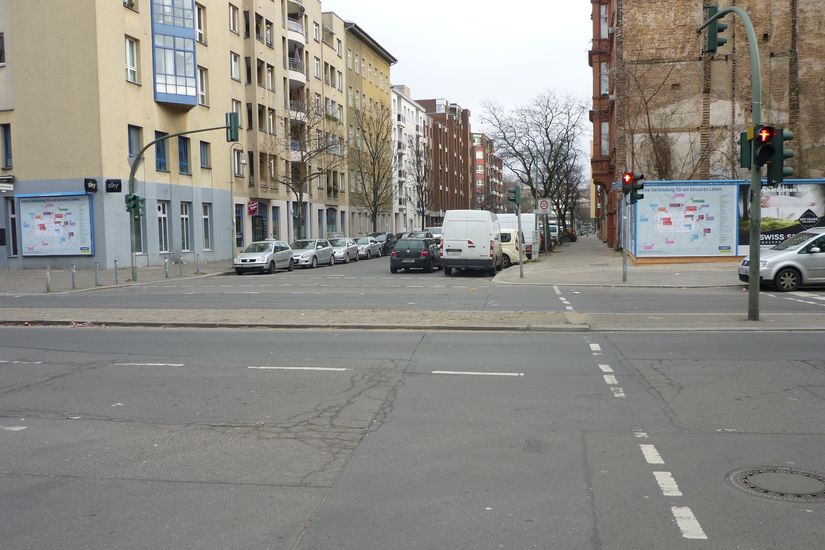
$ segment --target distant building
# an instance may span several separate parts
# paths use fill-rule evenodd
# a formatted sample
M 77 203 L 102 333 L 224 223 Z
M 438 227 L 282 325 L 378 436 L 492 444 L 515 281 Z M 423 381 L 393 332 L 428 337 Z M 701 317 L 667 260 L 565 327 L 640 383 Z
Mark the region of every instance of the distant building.
M 502 160 L 494 154 L 494 145 L 491 139 L 482 133 L 472 133 L 472 151 L 471 160 L 473 168 L 473 197 L 472 208 L 498 212 L 502 211 L 503 203 L 507 199 L 503 197 L 502 182 Z
M 423 107 L 411 99 L 410 89 L 404 85 L 392 85 L 392 94 L 394 134 L 396 162 L 393 209 L 394 215 L 394 232 L 402 232 L 416 230 L 426 226 L 426 217 L 429 210 L 428 198 L 431 194 L 430 171 L 431 148 L 429 136 L 432 122 Z M 423 211 L 425 219 L 420 217 Z

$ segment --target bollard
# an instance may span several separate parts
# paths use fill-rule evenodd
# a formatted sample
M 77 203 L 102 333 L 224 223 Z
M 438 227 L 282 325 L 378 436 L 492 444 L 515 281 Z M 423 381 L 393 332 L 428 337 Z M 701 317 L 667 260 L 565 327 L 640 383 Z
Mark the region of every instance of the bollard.
M 179 276 L 183 276 L 183 260 L 182 255 L 179 259 Z
M 46 293 L 51 292 L 51 284 L 50 267 L 51 266 L 47 265 L 46 272 Z
M 118 261 L 116 258 L 114 261 L 114 273 L 115 283 L 116 285 L 119 284 L 118 277 Z
M 201 273 L 199 269 L 199 254 L 196 253 L 195 256 L 195 263 L 196 269 L 195 274 L 199 274 Z
M 99 271 L 100 263 L 99 261 L 95 261 L 95 286 L 101 286 L 99 280 Z
M 76 266 L 75 264 L 71 264 L 71 273 L 72 289 L 75 290 L 76 288 Z
M 168 257 L 165 257 L 164 260 L 164 266 L 165 278 L 169 278 L 169 272 Z

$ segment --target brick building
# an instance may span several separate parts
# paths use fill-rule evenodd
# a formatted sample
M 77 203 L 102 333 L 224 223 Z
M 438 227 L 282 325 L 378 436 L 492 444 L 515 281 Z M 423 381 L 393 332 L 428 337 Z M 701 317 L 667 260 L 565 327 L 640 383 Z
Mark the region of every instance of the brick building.
M 612 247 L 617 246 L 617 209 L 619 194 L 609 189 L 625 169 L 643 173 L 651 180 L 748 178 L 747 172 L 739 168 L 738 135 L 752 122 L 751 69 L 746 32 L 741 20 L 733 15 L 725 17 L 727 42 L 713 57 L 700 55 L 704 36 L 695 31 L 705 19 L 701 1 L 666 0 L 657 4 L 654 10 L 645 0 L 592 0 L 593 41 L 588 60 L 593 72 L 593 106 L 589 116 L 594 128 L 594 144 L 591 164 L 594 182 L 598 190 L 600 236 Z M 821 84 L 825 60 L 818 52 L 825 44 L 825 29 L 820 23 L 825 15 L 825 3 L 820 0 L 737 0 L 736 5 L 750 14 L 758 42 L 762 72 L 762 121 L 791 129 L 795 137 L 788 147 L 796 153 L 792 163 L 797 178 L 825 176 L 825 106 Z M 731 1 L 722 0 L 719 9 L 730 7 Z

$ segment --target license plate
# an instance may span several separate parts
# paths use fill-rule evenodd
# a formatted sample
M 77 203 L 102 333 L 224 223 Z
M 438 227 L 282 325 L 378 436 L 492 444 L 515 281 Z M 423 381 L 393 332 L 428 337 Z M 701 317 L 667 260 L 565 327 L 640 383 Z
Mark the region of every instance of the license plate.
M 411 259 L 404 259 L 403 258 L 402 263 L 414 263 L 415 260 Z
M 451 254 L 459 254 L 462 252 L 461 249 L 448 249 L 447 248 L 446 253 Z

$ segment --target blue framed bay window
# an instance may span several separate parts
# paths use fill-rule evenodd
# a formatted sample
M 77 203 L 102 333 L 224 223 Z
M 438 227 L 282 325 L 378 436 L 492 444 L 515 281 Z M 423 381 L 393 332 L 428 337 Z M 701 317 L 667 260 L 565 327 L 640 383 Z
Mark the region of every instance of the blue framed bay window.
M 156 159 L 156 170 L 165 172 L 169 170 L 168 165 L 168 139 L 164 139 L 155 143 Z M 168 135 L 163 132 L 155 131 L 155 140 L 158 140 Z
M 190 165 L 190 138 L 181 136 L 178 139 L 179 165 L 179 170 L 181 174 L 191 174 Z
M 153 57 L 153 76 L 155 100 L 159 102 L 193 106 L 197 104 L 197 67 L 195 53 L 196 34 L 195 23 L 194 0 L 151 0 Z

